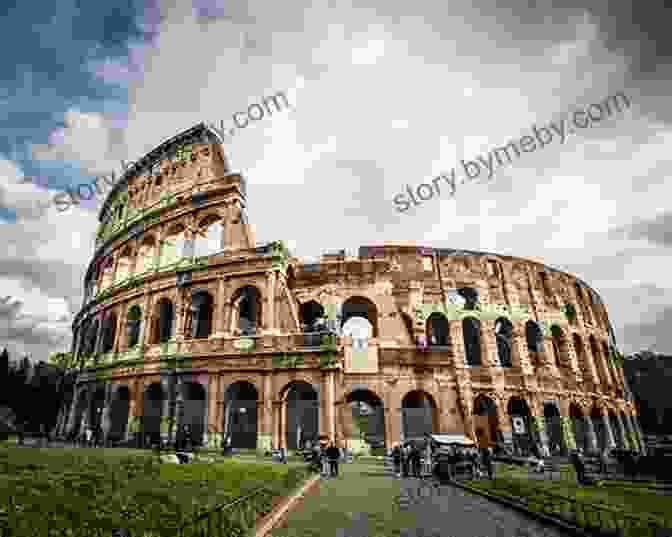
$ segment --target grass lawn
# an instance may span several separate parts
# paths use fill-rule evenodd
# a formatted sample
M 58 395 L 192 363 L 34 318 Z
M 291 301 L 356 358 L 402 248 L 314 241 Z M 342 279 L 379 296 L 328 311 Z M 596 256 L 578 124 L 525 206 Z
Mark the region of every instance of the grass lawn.
M 398 537 L 403 529 L 417 527 L 418 523 L 414 514 L 398 510 L 396 500 L 400 492 L 400 482 L 384 474 L 381 462 L 356 461 L 351 464 L 339 464 L 339 478 L 324 480 L 320 483 L 318 492 L 309 495 L 303 499 L 300 508 L 290 513 L 284 527 L 273 530 L 272 537 L 323 537 L 336 535 L 339 528 L 345 529 L 345 535 L 355 534 L 351 529 L 355 524 L 351 516 L 365 511 L 368 515 L 368 537 Z
M 234 500 L 264 485 L 270 490 L 256 496 L 255 507 L 258 513 L 267 513 L 279 497 L 284 497 L 302 483 L 307 474 L 304 465 L 295 464 L 281 465 L 262 464 L 231 459 L 213 464 L 195 463 L 187 465 L 161 464 L 154 453 L 145 450 L 90 448 L 27 448 L 0 446 L 0 524 L 11 528 L 16 537 L 32 535 L 101 535 L 110 536 L 112 528 L 127 527 L 132 534 L 173 535 L 176 528 L 208 509 Z
M 541 491 L 566 497 L 590 504 L 596 504 L 611 508 L 618 513 L 635 517 L 653 519 L 664 525 L 666 518 L 668 526 L 672 521 L 672 496 L 666 496 L 649 489 L 613 484 L 602 486 L 595 485 L 579 486 L 575 480 L 551 480 L 547 479 L 533 480 L 526 477 L 526 471 L 518 468 L 498 467 L 495 481 L 483 480 L 466 481 L 467 484 L 499 495 L 528 498 L 530 508 L 534 508 L 534 497 L 543 497 L 536 492 Z M 569 503 L 562 502 L 554 506 L 554 511 L 558 513 L 567 512 L 570 508 Z M 607 527 L 613 527 L 611 516 L 603 514 Z M 590 514 L 588 518 L 596 518 L 589 523 L 601 524 L 596 515 Z

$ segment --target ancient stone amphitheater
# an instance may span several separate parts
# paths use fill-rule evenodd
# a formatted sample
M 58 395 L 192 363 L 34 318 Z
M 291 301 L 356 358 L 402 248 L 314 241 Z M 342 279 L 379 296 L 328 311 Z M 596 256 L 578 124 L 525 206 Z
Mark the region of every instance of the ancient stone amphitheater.
M 197 444 L 220 447 L 227 438 L 233 448 L 292 449 L 325 435 L 357 453 L 433 432 L 466 434 L 483 445 L 503 444 L 522 454 L 539 447 L 561 452 L 579 445 L 587 449 L 618 446 L 640 447 L 641 435 L 632 400 L 624 380 L 606 308 L 595 291 L 574 276 L 532 260 L 487 253 L 390 244 L 360 248 L 358 257 L 339 252 L 322 255 L 320 263 L 306 264 L 291 255 L 283 241 L 256 246 L 251 223 L 247 222 L 245 178 L 231 171 L 218 134 L 201 123 L 160 145 L 132 166 L 112 189 L 101 210 L 95 253 L 86 273 L 84 303 L 73 324 L 73 352 L 86 367 L 78 377 L 74 399 L 60 416 L 58 430 L 62 434 L 98 427 L 110 442 L 174 441 L 183 434 Z M 511 306 L 528 311 L 526 316 L 513 315 Z

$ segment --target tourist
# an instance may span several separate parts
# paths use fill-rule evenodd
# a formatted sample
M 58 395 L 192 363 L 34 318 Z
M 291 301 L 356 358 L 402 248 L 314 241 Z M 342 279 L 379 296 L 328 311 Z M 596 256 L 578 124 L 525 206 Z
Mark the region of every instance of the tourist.
M 570 456 L 570 460 L 573 465 L 577 475 L 577 481 L 579 485 L 586 485 L 585 465 L 581 455 L 580 449 L 576 449 L 578 450 L 573 450 Z
M 494 466 L 490 449 L 486 447 L 482 449 L 481 454 L 481 459 L 486 472 L 488 476 L 488 479 L 492 480 L 494 472 Z
M 86 443 L 87 447 L 90 447 L 91 445 L 92 436 L 93 434 L 91 428 L 87 428 L 86 431 Z
M 392 456 L 394 467 L 394 473 L 397 478 L 401 477 L 401 460 L 402 458 L 401 449 L 398 443 L 393 446 L 392 452 Z
M 326 454 L 329 460 L 330 472 L 331 477 L 338 477 L 338 464 L 340 456 L 340 452 L 332 439 L 330 446 L 326 449 Z

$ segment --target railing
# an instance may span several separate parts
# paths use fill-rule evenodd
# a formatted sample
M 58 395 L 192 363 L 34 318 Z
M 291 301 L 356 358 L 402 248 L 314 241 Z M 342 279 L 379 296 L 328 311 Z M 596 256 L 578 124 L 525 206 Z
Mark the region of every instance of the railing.
M 616 508 L 587 502 L 537 489 L 533 492 L 534 496 L 526 497 L 524 492 L 519 496 L 515 490 L 508 491 L 495 489 L 492 493 L 498 496 L 506 497 L 522 505 L 531 511 L 548 514 L 580 527 L 591 530 L 606 530 L 605 535 L 619 535 L 627 537 L 659 537 L 661 529 L 669 529 L 672 519 L 665 519 L 662 526 L 659 521 L 625 514 Z M 476 485 L 472 487 L 477 490 L 481 490 Z M 621 534 L 614 531 L 622 530 Z M 488 489 L 482 491 L 491 493 Z
M 267 487 L 261 487 L 251 493 L 227 504 L 221 505 L 201 514 L 191 521 L 181 527 L 178 533 L 178 537 L 228 537 L 241 536 L 250 534 L 256 523 L 257 509 L 249 500 L 261 492 L 271 490 Z M 228 517 L 226 512 L 239 505 L 244 506 L 238 510 L 237 516 Z

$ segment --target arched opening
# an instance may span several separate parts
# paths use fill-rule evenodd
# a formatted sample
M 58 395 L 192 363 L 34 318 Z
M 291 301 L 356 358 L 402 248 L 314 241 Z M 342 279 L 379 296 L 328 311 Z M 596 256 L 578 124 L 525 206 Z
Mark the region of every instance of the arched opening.
M 107 437 L 112 441 L 119 441 L 125 438 L 129 414 L 130 392 L 128 386 L 119 386 L 111 403 L 110 418 L 110 429 Z
M 117 267 L 115 275 L 115 282 L 120 282 L 126 279 L 132 275 L 133 271 L 133 260 L 131 248 L 127 246 L 120 255 L 120 256 L 117 262 Z
M 319 429 L 319 395 L 313 386 L 303 381 L 297 381 L 290 384 L 286 391 L 285 399 L 287 407 L 286 415 L 287 419 L 285 432 L 288 449 L 298 449 L 304 447 L 307 440 L 313 444 L 318 441 Z
M 102 345 L 101 349 L 103 353 L 107 353 L 113 351 L 116 333 L 117 317 L 114 312 L 108 312 L 103 321 Z
M 513 367 L 513 327 L 511 323 L 508 319 L 502 317 L 497 319 L 495 323 L 495 330 L 497 350 L 501 367 Z
M 142 326 L 142 308 L 138 305 L 134 305 L 129 310 L 127 318 L 128 347 L 132 348 L 139 343 Z
M 538 324 L 534 321 L 528 320 L 526 323 L 526 339 L 527 347 L 533 367 L 537 368 L 542 365 L 542 354 L 544 351 L 544 338 L 543 333 Z
M 560 369 L 570 370 L 571 366 L 568 348 L 567 347 L 567 342 L 563 331 L 558 325 L 553 325 L 551 329 L 554 353 L 556 366 Z
M 192 294 L 192 300 L 191 337 L 197 339 L 208 338 L 211 332 L 213 303 L 212 298 L 209 292 L 205 291 L 197 291 Z
M 599 407 L 593 406 L 590 413 L 590 419 L 592 423 L 596 436 L 598 449 L 601 451 L 608 448 L 607 439 L 607 433 L 605 428 L 603 419 Z
M 233 310 L 238 313 L 234 317 L 235 327 L 241 336 L 253 336 L 261 330 L 262 306 L 261 292 L 253 286 L 245 286 L 237 291 L 233 300 Z
M 586 353 L 584 347 L 583 342 L 578 334 L 574 333 L 572 336 L 572 340 L 575 351 L 577 358 L 578 363 L 584 380 L 588 380 L 592 378 L 591 372 Z
M 178 225 L 171 228 L 166 237 L 161 243 L 160 250 L 160 267 L 165 267 L 179 261 L 184 254 L 185 250 L 185 231 L 183 225 Z
M 156 259 L 155 261 L 156 253 L 156 239 L 152 236 L 146 236 L 141 243 L 137 255 L 135 271 L 136 274 L 141 274 L 155 269 Z
M 371 326 L 372 334 L 374 338 L 378 337 L 378 323 L 377 325 L 378 315 L 377 308 L 373 302 L 366 298 L 358 296 L 351 297 L 343 303 L 342 312 L 341 327 L 343 328 L 346 323 L 350 318 L 355 317 L 366 318 Z
M 325 314 L 323 306 L 313 300 L 301 304 L 300 309 L 300 316 L 304 334 L 304 345 L 309 347 L 316 346 L 320 346 L 321 337 L 320 332 L 326 332 L 327 328 L 325 320 Z
M 625 447 L 622 436 L 620 427 L 619 426 L 617 417 L 613 411 L 609 411 L 609 419 L 612 432 L 618 449 L 624 449 Z
M 144 405 L 143 426 L 143 441 L 148 441 L 152 444 L 160 443 L 161 434 L 161 422 L 163 411 L 163 402 L 165 397 L 163 388 L 160 383 L 151 383 L 145 391 Z
M 172 302 L 167 298 L 162 298 L 158 303 L 156 309 L 157 317 L 156 317 L 154 333 L 154 343 L 165 343 L 175 336 L 175 310 Z
M 475 310 L 479 302 L 479 293 L 478 289 L 469 287 L 465 287 L 457 290 L 458 295 L 464 300 L 464 309 L 471 310 Z
M 581 448 L 586 452 L 589 448 L 583 413 L 579 406 L 572 402 L 569 409 L 570 411 L 570 418 L 577 448 Z
M 183 440 L 188 439 L 192 446 L 197 446 L 202 445 L 205 431 L 206 401 L 206 396 L 205 389 L 199 382 L 181 382 L 179 387 L 181 398 L 181 405 L 178 409 L 176 421 L 178 425 L 178 430 L 181 431 Z
M 607 366 L 600 353 L 595 337 L 591 334 L 589 338 L 589 343 L 593 360 L 596 366 L 598 372 L 598 376 L 602 385 L 607 387 L 609 383 Z
M 438 419 L 436 405 L 431 396 L 425 392 L 420 390 L 413 390 L 405 395 L 402 401 L 402 434 L 404 440 L 417 439 L 423 438 L 425 434 L 430 434 L 438 431 Z
M 449 343 L 449 325 L 445 316 L 440 313 L 435 312 L 430 315 L 426 322 L 426 332 L 428 345 L 434 347 L 448 347 Z
M 472 366 L 481 366 L 481 329 L 480 322 L 478 319 L 471 317 L 465 317 L 462 322 L 466 364 Z
M 498 441 L 502 440 L 498 430 L 497 408 L 495 402 L 491 399 L 480 394 L 475 400 L 474 405 L 474 426 L 479 447 L 495 447 Z
M 196 232 L 194 239 L 194 255 L 199 257 L 213 255 L 223 250 L 223 239 L 224 229 L 221 221 L 216 215 L 210 215 L 201 221 Z
M 257 418 L 257 410 L 258 392 L 254 385 L 246 381 L 238 381 L 228 387 L 225 394 L 224 428 L 225 437 L 231 437 L 231 448 L 252 449 L 256 448 L 258 427 Z
M 97 386 L 94 393 L 89 409 L 89 417 L 88 422 L 90 427 L 93 431 L 97 431 L 100 427 L 102 423 L 102 415 L 105 405 L 105 397 L 106 395 L 104 386 Z
M 530 431 L 530 411 L 528 405 L 524 399 L 519 397 L 514 396 L 509 400 L 508 407 L 508 412 L 511 419 L 513 436 L 514 450 L 518 455 L 527 456 L 531 454 L 533 450 L 533 444 L 534 440 Z
M 370 448 L 385 447 L 385 433 L 384 406 L 382 400 L 374 393 L 369 390 L 359 389 L 349 393 L 345 400 L 352 419 L 352 430 L 344 426 L 344 434 L 349 440 L 360 442 L 358 446 L 352 446 L 353 452 L 360 451 L 370 451 Z
M 562 427 L 560 414 L 557 405 L 551 402 L 544 402 L 544 415 L 545 427 L 548 438 L 551 454 L 557 454 L 561 452 L 562 446 Z

